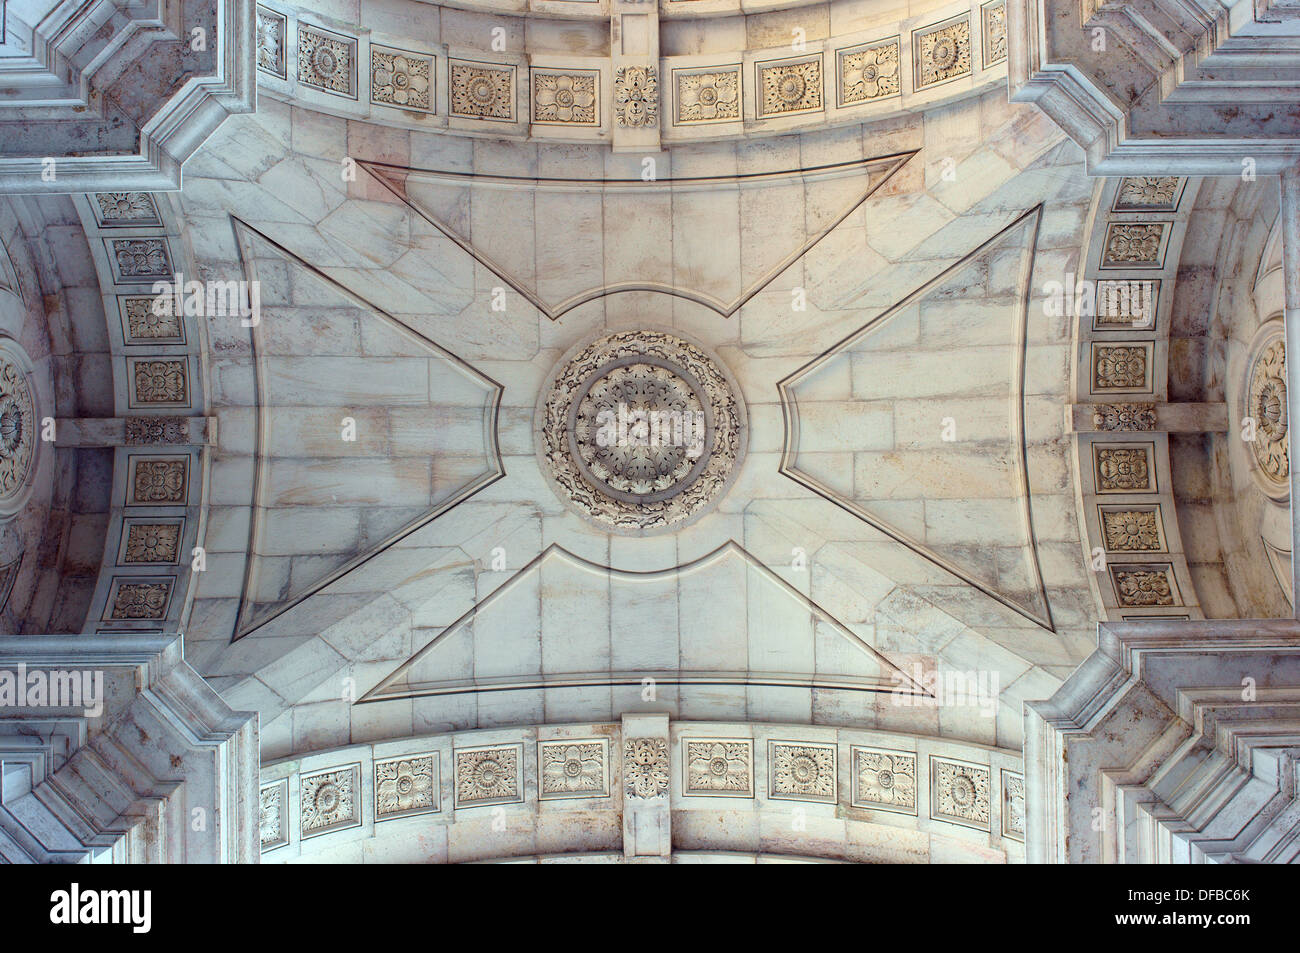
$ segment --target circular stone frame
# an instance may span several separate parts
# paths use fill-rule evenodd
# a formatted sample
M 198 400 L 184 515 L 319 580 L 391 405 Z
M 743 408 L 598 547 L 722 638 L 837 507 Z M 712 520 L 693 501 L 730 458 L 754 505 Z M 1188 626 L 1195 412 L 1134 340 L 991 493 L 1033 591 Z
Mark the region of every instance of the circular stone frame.
M 707 513 L 722 499 L 738 474 L 747 447 L 748 425 L 741 389 L 723 363 L 702 344 L 674 329 L 646 326 L 633 329 L 601 332 L 588 336 L 567 351 L 547 376 L 539 394 L 534 416 L 535 446 L 540 469 L 557 496 L 571 510 L 602 531 L 629 536 L 645 536 L 682 529 Z M 577 407 L 594 384 L 622 366 L 645 364 L 661 367 L 680 379 L 700 401 L 705 415 L 705 449 L 689 472 L 669 489 L 643 494 L 622 493 L 598 480 L 583 462 L 575 439 Z
M 1289 424 L 1287 409 L 1285 333 L 1282 321 L 1272 317 L 1258 328 L 1253 338 L 1248 352 L 1241 392 L 1241 414 L 1255 420 L 1255 440 L 1245 443 L 1252 478 L 1267 497 L 1280 503 L 1290 499 L 1289 449 Z
M 0 522 L 9 521 L 23 509 L 33 490 L 42 442 L 38 435 L 40 417 L 37 408 L 37 391 L 33 381 L 33 366 L 24 349 L 12 338 L 0 335 Z M 7 413 L 17 413 L 16 426 L 20 429 L 12 451 L 8 447 L 10 438 L 9 423 L 4 418 Z

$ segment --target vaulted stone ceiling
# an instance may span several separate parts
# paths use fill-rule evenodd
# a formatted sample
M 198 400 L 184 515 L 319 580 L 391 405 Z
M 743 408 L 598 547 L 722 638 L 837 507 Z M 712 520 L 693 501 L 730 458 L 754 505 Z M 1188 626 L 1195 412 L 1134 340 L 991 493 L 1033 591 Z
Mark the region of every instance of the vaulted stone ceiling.
M 19 632 L 84 629 L 105 638 L 181 630 L 187 661 L 230 706 L 260 716 L 264 858 L 458 859 L 625 850 L 623 812 L 675 785 L 686 809 L 717 810 L 726 837 L 706 834 L 706 814 L 685 816 L 667 848 L 640 827 L 644 852 L 729 850 L 852 859 L 1024 859 L 1023 703 L 1047 698 L 1095 647 L 1099 620 L 1287 616 L 1291 570 L 1276 195 L 1250 182 L 1168 175 L 1089 178 L 1084 152 L 1035 106 L 1008 101 L 1004 4 L 922 4 L 907 13 L 842 2 L 757 11 L 728 0 L 549 2 L 513 9 L 392 1 L 360 5 L 257 5 L 257 111 L 230 117 L 187 158 L 180 191 L 119 190 L 8 201 L 2 226 L 10 252 L 0 362 L 30 384 L 0 394 L 60 423 L 52 449 L 32 444 L 13 494 L 0 487 L 6 625 Z M 602 443 L 592 415 L 627 403 L 701 420 L 701 452 Z M 154 283 L 179 276 L 209 289 L 253 289 L 255 309 L 153 309 Z M 815 805 L 814 832 L 795 844 L 748 830 L 745 811 L 784 811 L 783 799 Z M 1100 316 L 1078 310 L 1077 281 L 1142 286 L 1148 304 Z M 496 837 L 474 808 L 529 803 L 528 835 Z M 970 674 L 981 697 L 945 703 L 943 672 Z M 1246 447 L 1227 424 L 1257 414 L 1264 442 Z M 545 821 L 548 799 L 573 810 Z

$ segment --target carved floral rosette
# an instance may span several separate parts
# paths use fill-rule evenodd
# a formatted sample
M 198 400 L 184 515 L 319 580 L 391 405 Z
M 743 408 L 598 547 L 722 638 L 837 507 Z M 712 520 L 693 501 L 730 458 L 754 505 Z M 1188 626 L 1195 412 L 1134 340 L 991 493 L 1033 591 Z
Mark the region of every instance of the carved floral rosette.
M 1251 472 L 1261 489 L 1274 500 L 1283 501 L 1289 498 L 1290 483 L 1289 460 L 1289 424 L 1287 410 L 1286 364 L 1284 329 L 1281 320 L 1266 322 L 1256 334 L 1250 353 L 1240 416 L 1251 422 L 1251 432 L 1242 434 L 1252 466 Z
M 559 363 L 539 401 L 535 424 L 542 469 L 563 500 L 588 519 L 622 534 L 640 534 L 678 528 L 699 516 L 720 497 L 735 476 L 746 446 L 746 414 L 735 383 L 717 361 L 699 346 L 675 334 L 659 330 L 636 330 L 604 335 L 575 348 Z M 591 432 L 575 423 L 576 407 L 594 388 L 630 367 L 663 368 L 662 377 L 688 386 L 692 395 L 686 406 L 701 406 L 710 424 L 699 463 L 687 472 L 675 467 L 671 479 L 654 483 L 653 492 L 638 494 L 619 492 L 599 475 L 604 471 L 595 465 L 587 446 L 575 439 L 575 431 Z
M 34 396 L 29 378 L 30 363 L 21 348 L 12 339 L 0 339 L 0 519 L 11 516 L 21 509 L 31 489 L 31 478 L 37 453 L 39 420 L 36 413 Z

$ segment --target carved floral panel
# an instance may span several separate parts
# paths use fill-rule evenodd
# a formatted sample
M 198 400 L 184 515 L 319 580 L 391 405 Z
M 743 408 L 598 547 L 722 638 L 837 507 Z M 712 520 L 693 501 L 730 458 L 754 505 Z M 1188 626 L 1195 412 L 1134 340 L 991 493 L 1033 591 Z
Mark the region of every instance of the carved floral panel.
M 377 104 L 427 112 L 434 112 L 434 56 L 423 54 L 371 45 L 371 101 Z
M 683 792 L 688 795 L 746 797 L 753 797 L 753 741 L 746 739 L 725 739 L 689 738 L 683 740 L 684 783 Z
M 188 404 L 187 365 L 184 359 L 137 360 L 132 364 L 134 404 L 157 404 L 184 405 Z
M 838 106 L 844 106 L 865 102 L 898 94 L 900 90 L 900 41 L 897 36 L 888 40 L 838 51 L 837 56 L 839 73 Z
M 173 298 L 169 295 L 155 296 L 133 295 L 119 296 L 119 306 L 122 316 L 126 344 L 184 343 L 183 323 L 172 307 Z
M 1002 787 L 1002 836 L 1023 842 L 1025 838 L 1025 784 L 1023 775 L 1005 770 L 1001 773 Z
M 1108 228 L 1103 249 L 1102 267 L 1159 267 L 1161 263 L 1164 235 L 1168 226 L 1164 223 L 1127 224 L 1111 223 Z
M 133 458 L 133 476 L 130 482 L 130 502 L 136 504 L 177 504 L 187 502 L 187 488 L 188 458 L 150 459 Z
M 769 742 L 769 796 L 773 798 L 833 803 L 838 800 L 837 747 L 832 744 L 781 742 Z
M 546 799 L 601 798 L 609 797 L 608 742 L 604 739 L 589 739 L 571 740 L 539 741 L 538 748 L 539 774 L 539 798 Z
M 1141 343 L 1126 343 L 1118 345 L 1094 345 L 1092 350 L 1093 368 L 1093 390 L 1097 392 L 1104 391 L 1150 391 L 1151 355 L 1149 346 Z
M 990 773 L 987 767 L 931 756 L 931 817 L 987 830 L 990 824 Z
M 915 84 L 918 90 L 971 74 L 972 68 L 971 33 L 969 16 L 965 15 L 912 32 L 916 75 Z
M 822 63 L 820 57 L 803 60 L 756 64 L 759 94 L 758 111 L 762 118 L 776 115 L 815 112 L 823 109 L 823 92 Z
M 98 193 L 94 195 L 100 224 L 105 227 L 124 226 L 161 226 L 161 220 L 153 198 L 150 194 L 141 192 L 114 192 L 112 193 Z
M 667 740 L 660 738 L 631 738 L 625 740 L 623 758 L 624 794 L 626 798 L 649 799 L 667 795 L 669 786 L 669 756 Z
M 561 72 L 551 69 L 532 69 L 531 74 L 532 98 L 532 122 L 540 124 L 573 125 L 598 125 L 599 74 L 595 72 Z
M 1106 549 L 1113 552 L 1149 552 L 1164 550 L 1158 509 L 1149 507 L 1143 508 L 1120 507 L 1101 509 L 1101 519 Z
M 260 788 L 260 807 L 259 822 L 260 848 L 262 852 L 289 844 L 288 787 L 288 778 Z
M 1134 564 L 1113 565 L 1109 567 L 1119 604 L 1123 607 L 1160 607 L 1181 605 L 1171 564 L 1142 565 Z
M 1177 204 L 1181 179 L 1176 176 L 1123 177 L 1115 201 L 1115 209 L 1126 211 L 1174 211 Z
M 853 806 L 915 814 L 917 791 L 915 754 L 884 749 L 854 747 L 852 751 L 854 778 Z
M 1094 442 L 1094 469 L 1097 492 L 1155 491 L 1153 451 L 1152 445 L 1128 446 L 1112 446 Z
M 674 70 L 675 100 L 675 125 L 688 125 L 738 120 L 741 114 L 740 95 L 741 87 L 740 66 L 701 70 Z
M 517 744 L 454 750 L 455 796 L 457 808 L 523 801 L 522 774 L 522 747 Z
M 624 127 L 655 127 L 658 122 L 658 72 L 655 66 L 621 67 L 615 77 L 615 111 L 618 125 Z
M 160 238 L 116 239 L 108 242 L 110 256 L 115 268 L 117 279 L 124 282 L 167 280 L 172 278 L 172 265 L 166 241 Z
M 287 78 L 286 49 L 287 21 L 285 16 L 260 5 L 256 7 L 257 69 L 283 79 Z
M 375 784 L 375 816 L 377 821 L 419 814 L 437 812 L 439 808 L 439 777 L 437 752 L 405 756 L 374 762 Z
M 299 23 L 298 32 L 297 77 L 300 83 L 334 95 L 356 98 L 356 39 L 305 25 Z
M 300 828 L 302 838 L 310 837 L 336 830 L 359 826 L 361 822 L 360 795 L 360 764 L 303 776 L 300 780 Z
M 467 118 L 513 122 L 515 118 L 514 66 L 494 65 L 451 60 L 450 65 L 450 115 Z
M 126 564 L 176 564 L 178 560 L 182 524 L 178 522 L 156 523 L 131 522 L 126 525 L 126 541 L 123 549 L 122 562 Z
M 153 580 L 115 580 L 110 600 L 108 618 L 112 621 L 161 620 L 166 618 L 172 583 L 171 577 L 160 577 Z
M 998 0 L 981 6 L 981 17 L 983 40 L 983 64 L 986 68 L 1007 60 L 1007 28 L 1005 0 Z

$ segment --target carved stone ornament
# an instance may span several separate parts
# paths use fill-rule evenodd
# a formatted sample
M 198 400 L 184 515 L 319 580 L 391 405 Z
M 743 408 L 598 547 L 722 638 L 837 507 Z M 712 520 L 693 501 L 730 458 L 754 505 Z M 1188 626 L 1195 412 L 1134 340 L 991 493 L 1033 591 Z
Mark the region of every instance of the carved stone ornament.
M 1124 552 L 1158 551 L 1162 548 L 1157 515 L 1155 509 L 1123 509 L 1102 512 L 1102 518 L 1106 547 L 1109 551 Z
M 624 749 L 623 766 L 625 796 L 629 798 L 648 799 L 666 795 L 669 784 L 669 755 L 667 741 L 660 738 L 635 738 L 626 740 Z
M 887 41 L 840 52 L 839 56 L 840 72 L 839 104 L 846 105 L 863 102 L 896 94 L 900 91 L 900 47 L 898 38 Z
M 20 359 L 6 342 L 0 346 L 0 504 L 12 501 L 25 493 L 35 457 L 38 436 L 36 432 L 37 422 L 33 393 Z
M 1146 403 L 1098 404 L 1094 410 L 1093 423 L 1098 431 L 1135 432 L 1153 431 L 1156 426 L 1156 418 L 1155 405 Z
M 834 802 L 838 796 L 837 751 L 833 745 L 772 742 L 770 746 L 770 785 L 769 796 L 786 799 Z
M 970 22 L 967 16 L 951 22 L 916 31 L 914 35 L 916 47 L 917 74 L 916 87 L 922 88 L 969 74 L 972 68 Z
M 657 69 L 653 66 L 639 67 L 623 67 L 618 70 L 615 80 L 615 102 L 617 123 L 624 127 L 656 127 L 658 120 L 658 88 Z
M 498 747 L 455 751 L 455 778 L 456 802 L 458 806 L 475 806 L 520 801 L 521 797 L 519 783 L 519 750 L 517 746 L 507 745 Z
M 189 442 L 189 422 L 185 418 L 133 416 L 125 419 L 125 441 L 128 446 L 185 444 Z
M 673 71 L 676 78 L 676 124 L 687 124 L 726 121 L 740 119 L 740 73 L 738 68 L 724 70 L 695 72 Z
M 1165 567 L 1136 567 L 1131 569 L 1112 567 L 1112 574 L 1120 605 L 1124 607 L 1157 607 L 1172 606 L 1178 604 L 1174 590 L 1171 584 L 1169 570 Z
M 1120 448 L 1096 447 L 1096 467 L 1098 490 L 1105 492 L 1112 492 L 1151 489 L 1151 477 L 1148 456 L 1145 450 L 1133 448 Z
M 1257 336 L 1243 403 L 1245 422 L 1242 437 L 1253 461 L 1256 480 L 1268 495 L 1276 499 L 1284 499 L 1289 493 L 1289 425 L 1287 411 L 1286 356 L 1281 322 L 1269 322 Z
M 777 114 L 807 112 L 821 109 L 823 104 L 823 87 L 820 58 L 792 63 L 760 64 L 758 68 L 761 100 L 761 114 L 765 116 Z
M 300 823 L 302 837 L 307 837 L 342 828 L 357 826 L 360 822 L 359 799 L 359 766 L 353 766 L 301 778 Z
M 937 819 L 945 819 L 972 826 L 988 828 L 990 816 L 990 798 L 989 769 L 979 766 L 932 758 L 933 771 L 932 784 L 932 816 Z
M 693 739 L 686 742 L 684 793 L 694 795 L 726 795 L 752 797 L 752 742 L 743 740 L 735 741 L 723 739 Z
M 606 336 L 579 347 L 562 362 L 542 395 L 537 411 L 538 451 L 546 474 L 561 497 L 586 518 L 621 532 L 635 534 L 677 527 L 698 516 L 719 499 L 735 475 L 745 447 L 745 414 L 736 386 L 719 364 L 698 346 L 663 331 L 629 331 Z
M 543 742 L 539 744 L 539 778 L 540 796 L 544 798 L 608 797 L 607 770 L 607 747 L 602 741 L 594 740 Z

